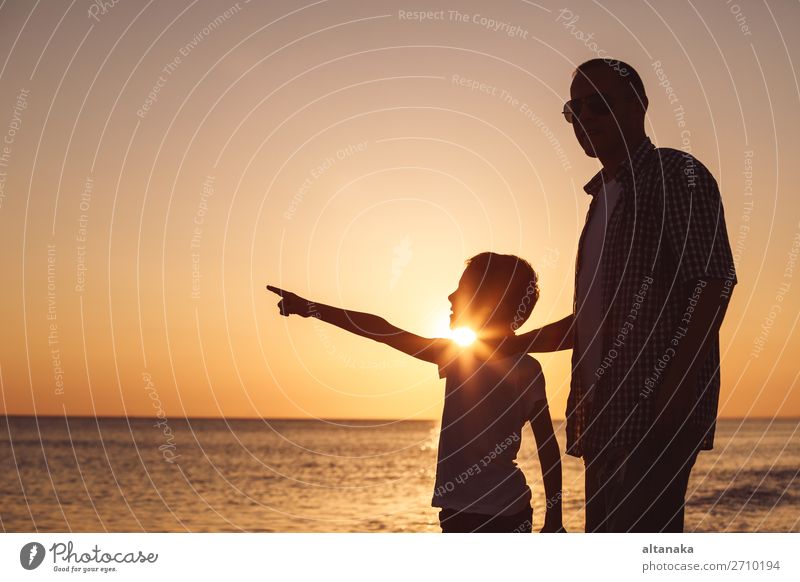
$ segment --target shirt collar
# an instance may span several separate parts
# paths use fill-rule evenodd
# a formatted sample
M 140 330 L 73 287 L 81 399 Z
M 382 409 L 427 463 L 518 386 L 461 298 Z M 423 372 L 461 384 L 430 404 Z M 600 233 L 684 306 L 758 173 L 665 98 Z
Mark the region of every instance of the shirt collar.
M 632 154 L 621 163 L 617 169 L 614 178 L 615 181 L 622 181 L 631 174 L 631 168 L 635 171 L 641 165 L 648 155 L 655 147 L 652 143 L 649 137 L 645 136 L 635 149 L 633 149 Z M 584 191 L 591 196 L 595 196 L 601 189 L 605 185 L 602 170 L 595 174 L 592 178 L 584 187 Z

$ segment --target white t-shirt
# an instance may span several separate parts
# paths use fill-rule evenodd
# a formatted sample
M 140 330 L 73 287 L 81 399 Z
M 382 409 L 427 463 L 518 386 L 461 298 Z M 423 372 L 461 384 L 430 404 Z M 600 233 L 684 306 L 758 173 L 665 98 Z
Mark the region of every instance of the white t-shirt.
M 604 315 L 602 305 L 602 274 L 601 256 L 605 243 L 607 224 L 620 195 L 620 185 L 613 180 L 605 183 L 605 188 L 599 191 L 595 209 L 584 227 L 583 243 L 579 251 L 580 259 L 576 293 L 577 305 L 575 317 L 576 333 L 575 349 L 578 353 L 578 368 L 584 393 L 589 400 L 592 396 L 592 388 L 597 379 L 596 372 L 602 362 L 602 323 Z
M 439 365 L 439 376 L 445 378 L 445 396 L 438 452 L 437 471 L 432 506 L 488 515 L 511 515 L 527 508 L 531 498 L 530 489 L 515 461 L 520 446 L 523 426 L 533 417 L 534 403 L 546 399 L 544 378 L 540 364 L 528 355 L 484 361 L 476 359 L 470 349 L 454 347 L 454 356 L 447 363 Z

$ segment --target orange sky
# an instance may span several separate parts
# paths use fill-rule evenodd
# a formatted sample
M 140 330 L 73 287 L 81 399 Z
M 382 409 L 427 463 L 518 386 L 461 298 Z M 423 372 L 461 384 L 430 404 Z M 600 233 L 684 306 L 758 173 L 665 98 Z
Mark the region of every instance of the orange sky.
M 520 254 L 541 273 L 541 302 L 523 331 L 565 316 L 571 307 L 575 249 L 590 198 L 580 188 L 599 167 L 583 155 L 561 114 L 574 64 L 606 53 L 627 60 L 641 72 L 649 95 L 648 133 L 657 145 L 688 148 L 710 168 L 720 183 L 739 280 L 722 333 L 722 414 L 729 416 L 800 416 L 797 320 L 800 315 L 800 243 L 798 82 L 794 67 L 800 43 L 792 28 L 800 16 L 797 3 L 574 2 L 568 11 L 557 3 L 396 3 L 380 2 L 241 2 L 123 2 L 101 9 L 95 4 L 5 2 L 0 9 L 0 78 L 0 248 L 5 283 L 0 371 L 4 413 L 153 415 L 158 407 L 168 416 L 438 418 L 443 387 L 434 367 L 312 320 L 281 318 L 263 287 L 269 281 L 322 302 L 377 313 L 411 331 L 433 335 L 449 309 L 446 297 L 455 287 L 465 258 L 484 250 Z M 562 417 L 567 394 L 569 352 L 543 357 L 552 411 Z

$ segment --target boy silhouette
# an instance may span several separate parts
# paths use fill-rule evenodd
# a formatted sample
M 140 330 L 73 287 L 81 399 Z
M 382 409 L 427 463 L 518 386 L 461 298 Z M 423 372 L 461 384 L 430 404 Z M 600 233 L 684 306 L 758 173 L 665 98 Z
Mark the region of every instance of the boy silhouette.
M 440 378 L 445 378 L 445 397 L 439 442 L 436 479 L 431 506 L 440 508 L 439 521 L 443 532 L 492 532 L 529 533 L 532 528 L 531 491 L 515 461 L 524 425 L 530 421 L 535 437 L 547 501 L 543 532 L 562 531 L 560 454 L 546 400 L 544 375 L 538 362 L 527 354 L 507 355 L 493 353 L 488 346 L 499 344 L 527 320 L 538 298 L 537 276 L 529 263 L 515 256 L 484 252 L 469 259 L 456 289 L 448 298 L 451 304 L 450 327 L 455 330 L 466 326 L 474 333 L 475 341 L 465 346 L 444 338 L 425 338 L 398 328 L 380 317 L 312 302 L 271 285 L 266 288 L 282 297 L 278 305 L 281 315 L 312 316 L 353 333 L 388 345 L 414 357 L 438 365 Z

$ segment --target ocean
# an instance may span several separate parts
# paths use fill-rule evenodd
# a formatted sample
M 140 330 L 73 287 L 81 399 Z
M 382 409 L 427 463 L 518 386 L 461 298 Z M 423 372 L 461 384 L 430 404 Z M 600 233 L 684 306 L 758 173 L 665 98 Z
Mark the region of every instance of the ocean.
M 269 532 L 438 532 L 437 510 L 430 506 L 436 459 L 437 423 L 429 421 L 218 420 L 212 419 L 175 420 L 108 418 L 0 417 L 0 523 L 5 532 L 209 532 L 232 531 Z M 686 517 L 686 532 L 800 532 L 800 420 L 719 420 L 714 451 L 701 452 L 690 481 Z M 565 527 L 570 531 L 583 531 L 583 469 L 581 460 L 565 456 L 563 495 Z M 535 532 L 541 526 L 544 513 L 544 494 L 533 437 L 527 427 L 518 460 L 533 491 Z M 556 429 L 563 450 L 565 439 L 562 425 Z

